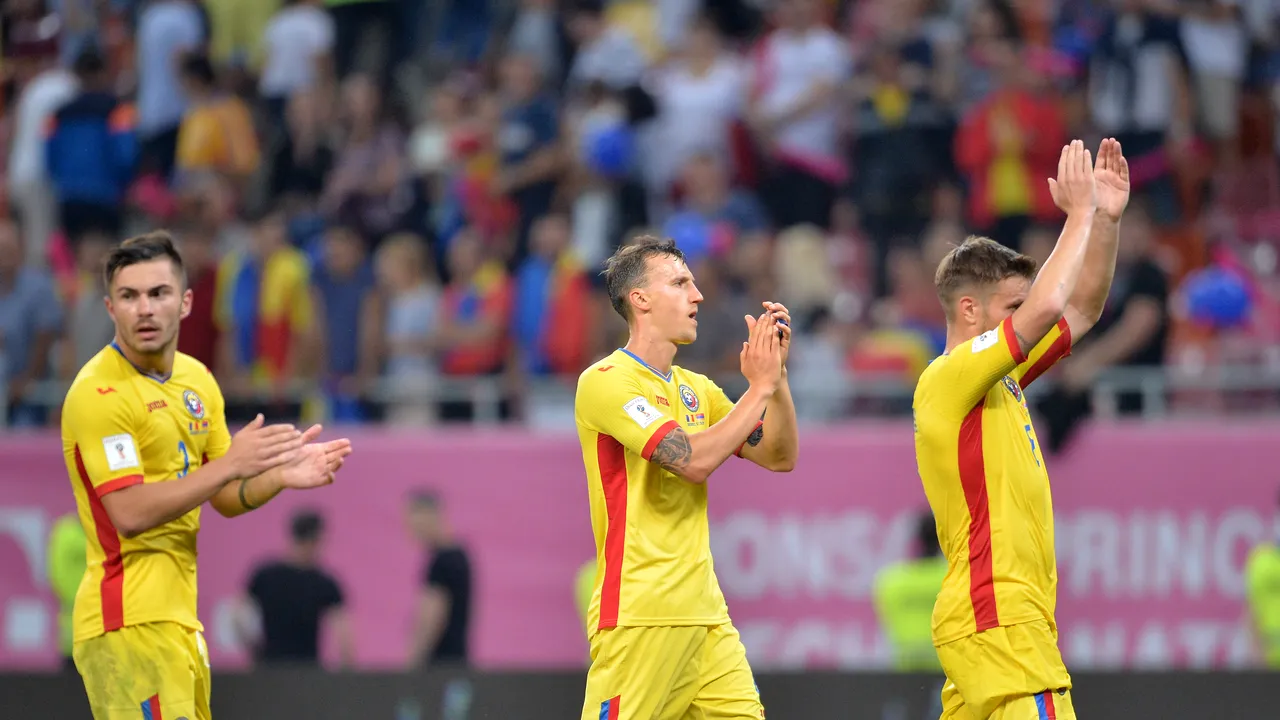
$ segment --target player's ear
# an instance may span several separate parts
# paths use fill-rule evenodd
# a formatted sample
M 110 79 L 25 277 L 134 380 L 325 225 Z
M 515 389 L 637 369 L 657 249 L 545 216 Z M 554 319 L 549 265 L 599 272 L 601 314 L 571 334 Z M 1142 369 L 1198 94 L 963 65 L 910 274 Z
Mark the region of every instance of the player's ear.
M 189 315 L 191 311 L 193 302 L 193 291 L 189 288 L 183 291 L 181 311 L 180 312 L 180 319 L 186 319 Z
M 963 295 L 957 300 L 956 315 L 957 319 L 965 324 L 976 324 L 980 318 L 981 312 L 980 304 L 978 299 L 971 295 Z
M 628 296 L 634 308 L 640 310 L 650 310 L 650 299 L 645 291 L 640 288 L 634 288 L 629 292 Z

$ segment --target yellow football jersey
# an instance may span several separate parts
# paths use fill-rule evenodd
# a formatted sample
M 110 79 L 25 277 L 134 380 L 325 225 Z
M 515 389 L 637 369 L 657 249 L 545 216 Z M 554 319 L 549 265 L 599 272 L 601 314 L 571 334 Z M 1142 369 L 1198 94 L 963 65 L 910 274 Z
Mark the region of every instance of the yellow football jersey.
M 86 363 L 73 382 L 64 402 L 62 417 L 63 451 L 79 514 L 87 539 L 87 567 L 74 604 L 74 640 L 85 640 L 125 626 L 168 620 L 199 631 L 202 627 L 197 617 L 196 536 L 200 526 L 200 508 L 133 538 L 123 538 L 113 526 L 100 499 L 107 494 L 141 483 L 177 481 L 206 462 L 225 455 L 231 442 L 224 415 L 224 401 L 216 381 L 205 365 L 179 352 L 171 376 L 163 382 L 136 369 L 113 342 Z
M 588 612 L 588 627 L 591 631 L 618 626 L 667 626 L 718 625 L 729 621 L 727 607 L 714 571 L 709 539 L 706 484 L 687 481 L 648 461 L 657 444 L 677 426 L 690 434 L 701 433 L 725 417 L 734 406 L 721 388 L 704 376 L 675 366 L 665 375 L 622 348 L 588 368 L 579 378 L 575 401 L 575 415 L 588 483 L 591 516 L 597 551 L 598 572 Z
M 917 383 L 914 399 L 915 442 L 918 470 L 938 527 L 939 539 L 949 565 L 933 614 L 933 640 L 938 645 L 995 627 L 1042 619 L 1053 625 L 1057 583 L 1053 513 L 1048 476 L 1022 390 L 1070 351 L 1070 330 L 1063 320 L 1024 357 L 1013 333 L 1012 320 L 1007 318 L 1001 327 L 962 343 L 930 364 Z

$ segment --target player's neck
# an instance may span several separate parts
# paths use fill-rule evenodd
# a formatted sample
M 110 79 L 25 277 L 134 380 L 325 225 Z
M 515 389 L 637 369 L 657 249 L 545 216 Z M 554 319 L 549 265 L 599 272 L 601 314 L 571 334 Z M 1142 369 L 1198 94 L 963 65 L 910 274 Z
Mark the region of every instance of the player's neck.
M 172 374 L 176 352 L 176 341 L 159 353 L 153 354 L 140 354 L 117 338 L 112 342 L 122 355 L 140 372 L 146 375 L 166 379 Z
M 945 353 L 950 353 L 957 346 L 971 339 L 980 333 L 971 328 L 963 328 L 956 326 L 948 325 L 945 346 Z
M 641 360 L 653 369 L 665 374 L 670 373 L 677 347 L 675 343 L 665 339 L 661 340 L 646 337 L 644 332 L 632 333 L 624 349 Z

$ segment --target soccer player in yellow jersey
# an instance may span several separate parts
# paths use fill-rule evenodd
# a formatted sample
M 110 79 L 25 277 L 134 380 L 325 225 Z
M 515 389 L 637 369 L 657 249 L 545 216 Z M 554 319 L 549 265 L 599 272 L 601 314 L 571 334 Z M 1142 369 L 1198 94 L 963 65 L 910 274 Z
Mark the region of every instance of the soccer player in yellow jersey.
M 193 293 L 187 286 L 181 258 L 167 233 L 158 232 L 125 241 L 110 253 L 105 266 L 106 306 L 116 328 L 115 341 L 83 366 L 67 393 L 62 414 L 63 449 L 79 515 L 87 535 L 87 568 L 75 600 L 73 653 L 95 720 L 209 720 L 210 679 L 207 654 L 197 614 L 196 538 L 204 502 L 228 518 L 257 508 L 286 488 L 312 488 L 330 483 L 350 450 L 349 440 L 315 443 L 319 425 L 302 432 L 289 425 L 265 425 L 260 415 L 232 438 L 225 422 L 223 397 L 210 371 L 193 358 L 176 352 L 179 323 L 190 311 Z
M 1118 142 L 1104 139 L 1095 168 L 1084 145 L 1076 140 L 1062 150 L 1056 180 L 1049 181 L 1054 201 L 1068 216 L 1057 245 L 1037 275 L 1034 261 L 984 238 L 970 238 L 944 258 L 936 273 L 936 286 L 947 316 L 947 349 L 921 376 L 913 398 L 917 465 L 949 566 L 933 612 L 933 640 L 947 680 L 942 693 L 943 720 L 1074 720 L 1069 677 L 1057 647 L 1054 524 L 1048 477 L 1023 394 L 1025 388 L 1070 350 L 1072 340 L 1081 338 L 1099 318 L 1114 275 L 1119 223 L 1129 195 L 1128 168 Z
M 784 306 L 767 301 L 759 318 L 747 317 L 748 337 L 740 354 L 741 369 L 750 386 L 735 405 L 711 379 L 672 365 L 678 346 L 696 340 L 698 305 L 703 299 L 680 251 L 670 239 L 642 238 L 618 251 L 606 264 L 606 285 L 613 307 L 628 323 L 630 335 L 627 345 L 583 371 L 576 390 L 575 413 L 587 476 L 598 569 L 588 612 L 591 657 L 582 720 L 760 719 L 765 715 L 740 636 L 732 625 L 714 570 L 709 541 L 706 481 L 734 453 L 772 471 L 791 471 L 798 455 L 797 424 L 784 366 L 790 341 L 789 317 Z

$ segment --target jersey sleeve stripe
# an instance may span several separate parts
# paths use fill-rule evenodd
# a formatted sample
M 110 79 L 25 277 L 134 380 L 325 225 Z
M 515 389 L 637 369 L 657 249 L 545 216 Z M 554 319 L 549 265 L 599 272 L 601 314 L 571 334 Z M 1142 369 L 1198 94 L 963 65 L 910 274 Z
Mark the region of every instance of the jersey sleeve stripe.
M 656 431 L 652 434 L 642 450 L 641 456 L 644 460 L 648 461 L 658 445 L 670 431 L 678 427 L 677 423 L 672 420 L 668 420 L 658 427 Z
M 1060 333 L 1045 353 L 1025 372 L 1020 380 L 1021 387 L 1025 389 L 1040 376 L 1060 360 L 1071 353 L 1071 341 L 1070 326 L 1066 319 L 1062 318 L 1058 322 L 1057 326 Z
M 597 440 L 597 461 L 605 503 L 607 519 L 604 547 L 604 565 L 600 570 L 602 581 L 598 628 L 603 629 L 617 626 L 620 604 L 620 594 L 626 534 L 628 483 L 626 453 L 624 446 L 610 435 L 599 434 Z
M 115 479 L 98 486 L 95 491 L 99 498 L 116 491 L 142 483 L 145 480 L 141 474 L 136 474 Z
M 738 457 L 742 457 L 742 452 L 745 447 L 746 441 L 735 450 L 734 455 Z M 760 429 L 763 425 L 763 419 L 757 422 L 756 427 L 753 427 L 752 433 Z
M 1027 358 L 1021 347 L 1012 323 L 1012 314 L 1003 321 L 1002 333 L 1016 364 L 1021 364 L 1025 362 Z
M 124 626 L 123 590 L 124 586 L 124 571 L 120 537 L 91 482 L 80 449 L 77 445 L 74 452 L 77 471 L 90 507 L 96 537 L 104 553 L 103 568 L 103 577 L 100 584 L 100 598 L 104 632 L 111 632 Z
M 977 633 L 999 626 L 994 583 L 991 529 L 983 444 L 983 423 L 985 401 L 979 403 L 962 421 L 959 432 L 958 453 L 959 475 L 970 515 L 969 542 L 970 597 L 973 608 Z

